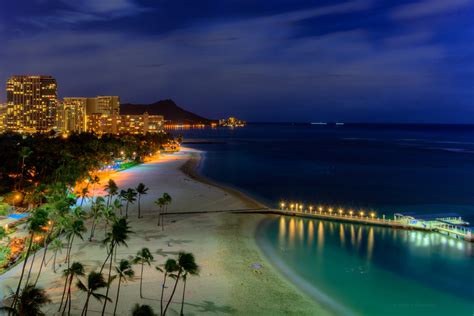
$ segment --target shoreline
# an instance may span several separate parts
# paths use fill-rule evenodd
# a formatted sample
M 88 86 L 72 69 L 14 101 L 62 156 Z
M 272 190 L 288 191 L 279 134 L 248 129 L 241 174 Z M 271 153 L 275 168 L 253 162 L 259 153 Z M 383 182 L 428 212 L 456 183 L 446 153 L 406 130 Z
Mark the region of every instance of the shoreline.
M 262 225 L 267 218 L 267 214 L 234 214 L 239 217 L 240 232 L 243 236 L 241 242 L 246 248 L 256 251 L 257 255 L 261 260 L 262 267 L 269 267 L 270 273 L 282 282 L 282 292 L 288 295 L 300 295 L 314 303 L 316 308 L 297 311 L 294 307 L 285 313 L 296 314 L 301 315 L 306 314 L 310 315 L 315 312 L 319 315 L 330 315 L 334 314 L 323 306 L 327 304 L 327 300 L 323 299 L 318 299 L 313 295 L 306 293 L 304 284 L 291 277 L 294 273 L 290 271 L 285 272 L 282 265 L 272 261 L 268 255 L 261 246 L 258 241 L 257 232 L 260 225 Z M 181 166 L 180 171 L 195 180 L 205 184 L 214 186 L 243 201 L 253 208 L 270 209 L 270 208 L 238 190 L 216 182 L 199 173 L 198 169 L 203 159 L 202 152 L 190 152 L 190 158 Z M 224 242 L 225 247 L 237 248 L 238 242 L 233 241 L 226 246 Z M 255 274 L 260 271 L 254 270 Z
M 110 175 L 120 188 L 134 187 L 142 181 L 149 187 L 149 194 L 142 196 L 142 219 L 137 218 L 137 204 L 130 207 L 128 220 L 133 233 L 127 241 L 128 247 L 117 248 L 117 259 L 128 259 L 134 256 L 138 250 L 147 246 L 155 257 L 155 262 L 150 266 L 145 267 L 143 282 L 144 298 L 139 297 L 139 276 L 123 285 L 120 292 L 121 298 L 118 302 L 117 315 L 130 315 L 130 308 L 135 303 L 151 305 L 155 312 L 160 310 L 159 297 L 163 276 L 153 266 L 163 264 L 167 258 L 173 257 L 180 251 L 193 252 L 200 269 L 199 276 L 190 278 L 186 288 L 185 314 L 194 315 L 331 315 L 325 307 L 313 300 L 277 270 L 259 248 L 255 236 L 258 225 L 268 214 L 236 213 L 231 211 L 259 205 L 252 199 L 245 199 L 243 192 L 234 196 L 235 190 L 227 190 L 214 183 L 198 181 L 199 176 L 191 177 L 184 170 L 199 166 L 198 153 L 193 150 L 184 151 L 177 154 L 165 156 Z M 88 241 L 88 232 L 83 240 L 75 239 L 71 253 L 71 262 L 80 261 L 88 272 L 99 269 L 107 255 L 100 242 L 105 236 L 104 226 L 102 222 L 97 227 L 93 242 Z M 58 254 L 56 273 L 50 264 L 44 268 L 38 283 L 39 287 L 46 289 L 52 302 L 44 307 L 43 312 L 48 315 L 56 315 L 64 283 L 63 274 L 65 254 Z M 157 225 L 157 213 L 154 201 L 164 190 L 174 197 L 167 216 L 163 218 L 166 223 L 164 230 Z M 4 295 L 9 287 L 14 288 L 19 278 L 20 266 L 16 266 L 0 277 L 1 289 Z M 72 315 L 80 314 L 85 301 L 85 294 L 73 287 Z M 95 300 L 90 302 L 89 315 L 100 315 L 101 304 Z M 179 314 L 180 303 L 174 300 L 170 308 L 170 315 Z M 41 260 L 35 260 L 32 276 L 36 276 Z M 110 297 L 115 298 L 117 283 L 110 287 Z M 48 251 L 47 260 L 51 261 L 52 253 Z M 96 194 L 101 196 L 103 190 L 97 190 Z M 35 256 L 41 257 L 42 249 Z M 178 293 L 183 288 L 179 284 Z M 110 304 L 109 311 L 114 307 Z

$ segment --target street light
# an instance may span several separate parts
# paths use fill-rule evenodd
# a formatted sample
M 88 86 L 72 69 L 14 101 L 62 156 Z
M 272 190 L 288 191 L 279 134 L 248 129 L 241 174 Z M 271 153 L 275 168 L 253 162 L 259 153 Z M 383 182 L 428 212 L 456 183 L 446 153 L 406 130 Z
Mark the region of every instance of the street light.
M 292 209 L 296 206 L 293 204 L 290 205 L 290 210 L 294 210 Z
M 369 215 L 371 215 L 372 219 L 374 219 L 375 213 L 373 212 Z
M 286 203 L 282 202 L 280 204 L 281 209 L 283 210 L 285 206 L 285 204 Z
M 333 211 L 333 209 L 331 208 L 328 209 L 330 216 Z
M 353 211 L 351 210 L 349 211 L 351 218 L 353 215 Z
M 301 204 L 299 205 L 300 211 L 300 213 L 303 209 L 303 205 Z
M 313 209 L 313 206 L 310 205 L 309 208 L 310 213 L 312 213 Z
M 341 209 L 339 209 L 339 215 L 342 216 L 343 210 Z
M 363 217 L 364 215 L 364 211 L 360 211 L 360 217 Z
M 323 207 L 320 206 L 318 209 L 321 214 L 323 210 Z

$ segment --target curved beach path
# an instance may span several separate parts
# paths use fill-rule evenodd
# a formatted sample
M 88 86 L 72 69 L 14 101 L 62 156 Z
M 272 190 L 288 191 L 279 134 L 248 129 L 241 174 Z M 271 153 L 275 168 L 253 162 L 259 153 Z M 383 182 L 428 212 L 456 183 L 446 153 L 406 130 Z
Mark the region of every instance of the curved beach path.
M 138 220 L 136 204 L 130 207 L 128 216 L 134 233 L 128 242 L 128 248 L 122 246 L 118 250 L 117 259 L 133 257 L 140 248 L 148 246 L 156 259 L 152 267 L 145 267 L 143 283 L 144 300 L 139 297 L 139 266 L 135 266 L 135 279 L 121 286 L 118 315 L 131 315 L 130 311 L 135 303 L 151 305 L 159 314 L 160 306 L 159 298 L 163 275 L 153 267 L 163 263 L 167 258 L 182 250 L 194 253 L 201 269 L 199 277 L 189 277 L 186 292 L 185 315 L 330 315 L 327 310 L 312 300 L 287 281 L 266 262 L 256 244 L 254 236 L 257 224 L 265 214 L 237 214 L 223 211 L 263 208 L 259 203 L 234 190 L 220 188 L 198 177 L 193 171 L 198 159 L 197 152 L 190 150 L 184 150 L 179 153 L 161 158 L 112 175 L 120 188 L 135 187 L 141 181 L 149 187 L 148 194 L 142 197 L 142 218 Z M 72 261 L 81 261 L 86 267 L 87 272 L 98 268 L 106 256 L 105 248 L 100 247 L 100 240 L 104 235 L 103 227 L 96 232 L 96 241 L 88 242 L 86 233 L 85 241 L 76 241 L 73 248 Z M 50 263 L 43 271 L 38 285 L 47 289 L 53 303 L 45 309 L 46 315 L 53 315 L 58 307 L 64 282 L 59 273 L 54 274 Z M 167 212 L 172 213 L 165 216 L 165 231 L 157 226 L 156 207 L 153 202 L 164 192 L 169 193 L 174 199 Z M 14 287 L 19 277 L 20 269 L 16 267 L 0 277 L 2 291 L 8 286 Z M 72 309 L 73 315 L 80 314 L 86 296 L 74 289 Z M 179 285 L 175 297 L 176 304 L 171 305 L 170 315 L 179 315 L 181 288 Z M 99 315 L 102 307 L 97 302 L 91 301 L 88 315 Z M 117 285 L 116 281 L 111 285 L 110 296 L 115 300 Z M 36 264 L 33 271 L 37 271 L 42 251 L 38 251 Z M 110 303 L 107 310 L 112 315 L 114 303 Z M 62 264 L 62 255 L 57 257 Z M 63 271 L 64 266 L 57 270 Z

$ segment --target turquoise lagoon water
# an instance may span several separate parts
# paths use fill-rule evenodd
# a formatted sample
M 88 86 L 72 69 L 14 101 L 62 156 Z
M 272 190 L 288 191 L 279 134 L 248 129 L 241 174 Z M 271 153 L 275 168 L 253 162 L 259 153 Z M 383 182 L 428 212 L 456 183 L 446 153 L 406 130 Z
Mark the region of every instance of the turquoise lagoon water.
M 200 171 L 209 178 L 235 187 L 275 207 L 283 200 L 346 208 L 361 208 L 389 216 L 395 212 L 406 211 L 422 213 L 457 212 L 470 222 L 474 222 L 474 126 L 370 125 L 320 126 L 283 124 L 277 125 L 258 124 L 241 129 L 212 129 L 182 131 L 186 141 L 198 141 L 187 145 L 207 152 Z M 281 216 L 269 216 L 259 227 L 256 238 L 264 253 L 285 275 L 310 295 L 342 315 L 474 315 L 474 263 L 473 244 L 435 234 L 308 219 L 300 219 Z

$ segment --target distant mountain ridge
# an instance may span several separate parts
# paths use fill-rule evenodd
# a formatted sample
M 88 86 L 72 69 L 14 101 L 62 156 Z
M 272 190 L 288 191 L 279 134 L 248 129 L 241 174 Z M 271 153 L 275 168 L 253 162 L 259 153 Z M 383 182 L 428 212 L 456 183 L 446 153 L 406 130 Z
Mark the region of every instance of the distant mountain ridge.
M 126 103 L 120 105 L 120 113 L 126 115 L 138 115 L 142 114 L 146 112 L 151 115 L 163 115 L 165 120 L 175 123 L 200 124 L 209 124 L 215 120 L 208 119 L 186 110 L 178 106 L 174 101 L 170 99 L 166 99 L 150 104 L 138 104 Z

